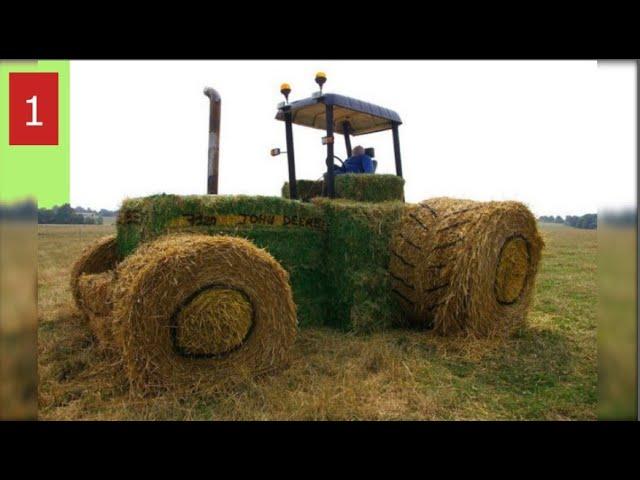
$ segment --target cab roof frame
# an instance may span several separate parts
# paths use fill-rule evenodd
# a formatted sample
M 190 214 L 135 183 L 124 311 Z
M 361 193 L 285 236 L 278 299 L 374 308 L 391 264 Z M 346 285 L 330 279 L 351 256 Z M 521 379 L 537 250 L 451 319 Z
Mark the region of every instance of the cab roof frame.
M 402 170 L 398 126 L 403 123 L 399 115 L 394 111 L 374 104 L 338 94 L 318 92 L 311 97 L 289 103 L 285 102 L 279 103 L 275 119 L 285 122 L 289 176 L 290 199 L 298 199 L 295 169 L 295 160 L 292 125 L 294 124 L 327 131 L 323 141 L 327 148 L 326 166 L 327 170 L 326 180 L 327 185 L 326 194 L 331 198 L 335 197 L 333 164 L 334 158 L 334 133 L 338 133 L 344 136 L 346 148 L 348 157 L 352 155 L 350 136 L 360 135 L 388 130 L 392 131 L 393 139 L 396 174 L 402 178 Z
M 292 123 L 317 129 L 326 130 L 327 126 L 325 106 L 329 105 L 333 106 L 334 133 L 344 134 L 344 121 L 348 122 L 350 127 L 349 134 L 355 136 L 392 129 L 393 124 L 402 125 L 402 119 L 395 111 L 350 97 L 332 93 L 327 93 L 288 103 L 292 114 Z M 276 115 L 276 119 L 284 121 L 284 112 L 280 109 Z

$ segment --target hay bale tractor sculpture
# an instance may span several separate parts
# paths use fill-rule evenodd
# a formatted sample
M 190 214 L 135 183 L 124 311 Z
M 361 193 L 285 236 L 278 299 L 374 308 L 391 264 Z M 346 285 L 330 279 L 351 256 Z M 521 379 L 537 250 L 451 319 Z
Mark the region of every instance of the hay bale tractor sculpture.
M 506 336 L 525 321 L 543 244 L 531 212 L 518 202 L 483 202 L 438 197 L 410 205 L 404 201 L 399 135 L 400 118 L 394 111 L 339 95 L 323 93 L 324 73 L 315 78 L 321 89 L 310 98 L 288 103 L 289 85 L 281 86 L 286 101 L 279 104 L 276 118 L 285 124 L 289 178 L 280 197 L 217 195 L 217 169 L 220 98 L 213 89 L 205 90 L 211 101 L 208 195 L 178 196 L 165 194 L 125 200 L 119 212 L 116 235 L 101 240 L 88 248 L 73 266 L 71 284 L 74 300 L 102 345 L 121 354 L 132 389 L 147 391 L 179 385 L 192 387 L 242 371 L 259 374 L 285 367 L 299 326 L 328 325 L 347 330 L 374 330 L 394 325 L 422 327 L 443 335 Z M 343 135 L 348 157 L 351 153 L 350 136 L 392 130 L 396 174 L 334 174 L 334 135 Z M 292 124 L 326 130 L 326 173 L 321 181 L 296 180 Z M 273 148 L 271 155 L 286 153 Z

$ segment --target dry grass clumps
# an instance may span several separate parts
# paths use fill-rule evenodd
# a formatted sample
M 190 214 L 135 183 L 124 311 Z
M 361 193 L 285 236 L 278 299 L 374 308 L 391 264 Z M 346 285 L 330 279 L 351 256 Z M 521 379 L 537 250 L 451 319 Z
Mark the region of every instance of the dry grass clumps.
M 109 347 L 113 346 L 113 336 L 111 330 L 111 321 L 112 297 L 114 282 L 114 271 L 112 270 L 107 272 L 95 274 L 83 274 L 79 276 L 77 282 L 79 303 L 93 333 L 104 347 Z
M 467 334 L 475 336 L 505 336 L 525 321 L 530 304 L 543 242 L 538 232 L 535 219 L 526 206 L 517 202 L 478 202 L 445 198 L 435 198 L 407 207 L 402 223 L 391 243 L 390 271 L 394 292 L 411 323 L 433 327 L 440 334 Z
M 70 287 L 76 305 L 88 322 L 91 328 L 98 339 L 106 344 L 110 343 L 111 339 L 108 317 L 111 309 L 112 272 L 115 268 L 119 259 L 116 241 L 116 235 L 111 235 L 102 238 L 89 245 L 75 262 L 71 270 Z
M 132 388 L 140 393 L 179 387 L 195 389 L 201 384 L 248 372 L 255 375 L 268 372 L 285 365 L 297 331 L 297 320 L 288 274 L 272 256 L 244 239 L 235 237 L 200 235 L 168 235 L 143 245 L 120 264 L 117 270 L 118 281 L 114 293 L 114 334 L 121 348 L 125 366 Z
M 100 316 L 108 315 L 111 311 L 111 299 L 113 287 L 114 273 L 112 270 L 106 272 L 94 274 L 81 274 L 77 282 L 80 301 L 85 311 Z
M 80 292 L 78 283 L 80 275 L 85 274 L 90 274 L 101 273 L 114 269 L 118 261 L 118 257 L 116 239 L 116 235 L 109 235 L 98 240 L 86 247 L 80 256 L 75 262 L 71 270 L 70 285 L 74 300 L 79 309 L 84 312 L 84 308 L 80 300 Z

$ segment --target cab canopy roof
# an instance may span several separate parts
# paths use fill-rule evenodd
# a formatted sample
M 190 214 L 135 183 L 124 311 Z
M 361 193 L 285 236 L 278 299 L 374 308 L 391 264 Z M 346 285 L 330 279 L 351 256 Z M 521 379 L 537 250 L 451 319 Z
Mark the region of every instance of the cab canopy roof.
M 287 105 L 280 105 L 276 116 L 276 120 L 284 120 L 284 112 L 287 108 L 291 108 L 292 118 L 292 123 L 318 129 L 326 130 L 326 105 L 333 105 L 334 133 L 344 134 L 344 122 L 349 123 L 349 135 L 361 135 L 391 129 L 393 124 L 399 125 L 403 122 L 395 111 L 366 102 L 342 95 L 329 93 L 292 102 Z

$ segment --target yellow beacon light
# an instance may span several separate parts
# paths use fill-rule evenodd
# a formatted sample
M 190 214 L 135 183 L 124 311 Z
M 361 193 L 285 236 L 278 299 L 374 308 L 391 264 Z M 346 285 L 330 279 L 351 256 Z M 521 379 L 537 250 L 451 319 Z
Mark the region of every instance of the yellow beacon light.
M 280 93 L 284 95 L 287 102 L 288 104 L 288 97 L 291 91 L 291 88 L 289 84 L 287 83 L 282 83 L 280 87 Z
M 322 92 L 322 88 L 327 79 L 326 75 L 324 72 L 320 71 L 318 73 L 317 71 L 315 78 L 315 82 L 319 85 L 320 89 L 320 92 Z

